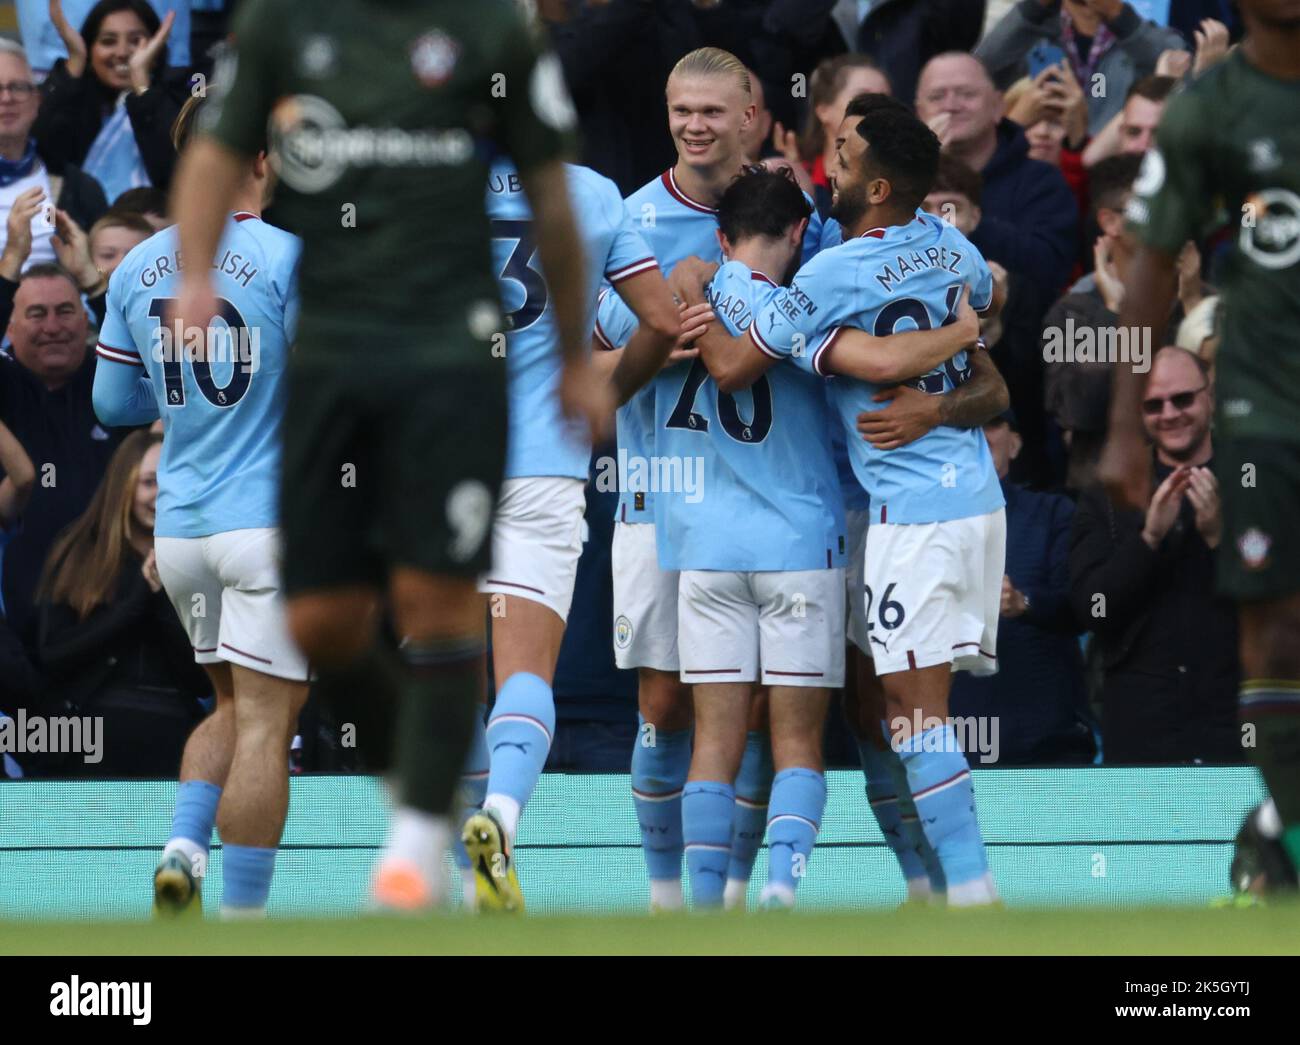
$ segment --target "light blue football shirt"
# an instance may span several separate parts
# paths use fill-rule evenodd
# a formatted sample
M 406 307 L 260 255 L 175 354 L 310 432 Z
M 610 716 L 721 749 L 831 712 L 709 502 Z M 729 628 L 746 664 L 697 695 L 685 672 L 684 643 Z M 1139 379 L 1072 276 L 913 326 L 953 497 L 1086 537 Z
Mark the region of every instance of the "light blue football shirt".
M 554 312 L 536 257 L 531 214 L 517 172 L 508 161 L 498 160 L 490 172 L 486 205 L 492 231 L 492 247 L 507 323 L 506 344 L 509 414 L 506 477 L 547 476 L 587 478 L 592 447 L 584 425 L 564 417 L 557 394 L 562 370 Z M 586 330 L 594 327 L 598 293 L 603 280 L 613 285 L 638 274 L 658 268 L 651 249 L 633 225 L 614 182 L 583 166 L 566 165 L 570 198 L 585 251 L 588 311 Z
M 774 365 L 749 388 L 732 394 L 721 393 L 698 358 L 685 371 L 670 394 L 656 397 L 656 451 L 692 477 L 691 487 L 660 493 L 656 501 L 657 551 L 661 568 L 677 570 L 793 571 L 844 566 L 846 550 L 844 512 L 830 442 L 831 426 L 838 423 L 829 411 L 822 381 L 789 363 Z M 718 318 L 734 336 L 745 333 L 753 317 L 781 288 L 766 276 L 735 260 L 721 266 L 706 292 Z
M 723 262 L 717 235 L 717 209 L 689 197 L 678 184 L 672 167 L 627 198 L 626 207 L 632 221 L 650 245 L 666 277 L 683 257 L 696 256 L 708 261 Z M 690 366 L 684 363 L 665 369 L 617 411 L 619 474 L 628 480 L 621 484 L 616 517 L 621 522 L 654 522 L 654 478 L 661 471 L 654 467 L 655 395 L 677 393 Z M 601 300 L 595 337 L 610 348 L 622 347 L 637 325 L 633 316 L 617 295 L 605 294 Z M 814 206 L 804 240 L 803 261 L 810 259 L 821 248 L 823 229 Z
M 283 414 L 286 374 L 297 315 L 295 276 L 301 245 L 299 239 L 247 212 L 228 218 L 213 264 L 213 283 L 220 310 L 208 332 L 206 359 L 193 357 L 163 325 L 163 317 L 179 289 L 180 256 L 177 230 L 173 225 L 134 247 L 110 278 L 105 320 L 100 330 L 94 396 L 96 412 L 105 424 L 141 424 L 161 415 L 164 427 L 155 530 L 162 537 L 200 537 L 239 529 L 277 526 L 280 453 L 279 425 Z
M 860 328 L 876 336 L 943 325 L 954 320 L 963 286 L 970 285 L 972 307 L 983 311 L 992 301 L 992 276 L 982 256 L 955 227 L 920 211 L 905 225 L 873 229 L 840 246 L 823 251 L 797 273 L 790 287 L 781 290 L 762 308 L 749 333 L 758 348 L 779 359 L 791 359 L 807 371 L 823 374 L 820 364 L 842 327 Z M 929 523 L 986 514 L 1004 505 L 1001 489 L 982 430 L 939 426 L 909 445 L 890 451 L 877 451 L 856 432 L 857 414 L 886 407 L 872 399 L 882 386 L 850 378 L 832 377 L 832 402 L 839 415 L 854 472 L 870 497 L 872 522 Z M 951 391 L 970 377 L 969 363 L 964 349 L 943 365 L 908 383 L 932 395 Z

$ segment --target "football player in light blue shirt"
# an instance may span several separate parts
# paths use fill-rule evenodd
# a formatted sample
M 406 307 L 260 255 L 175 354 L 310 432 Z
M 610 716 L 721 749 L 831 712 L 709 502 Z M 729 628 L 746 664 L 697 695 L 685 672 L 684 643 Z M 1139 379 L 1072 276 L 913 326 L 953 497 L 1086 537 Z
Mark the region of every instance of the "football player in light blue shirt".
M 638 670 L 642 729 L 632 757 L 631 783 L 647 863 L 652 909 L 670 909 L 682 906 L 680 796 L 689 765 L 692 714 L 689 689 L 680 683 L 677 644 L 677 573 L 659 566 L 655 538 L 656 488 L 673 474 L 670 461 L 662 468 L 654 447 L 656 398 L 678 394 L 690 365 L 669 366 L 618 413 L 618 469 L 621 481 L 613 547 L 615 660 L 619 667 Z M 680 259 L 698 254 L 720 261 L 716 236 L 716 205 L 726 187 L 744 168 L 743 134 L 755 117 L 749 72 L 733 54 L 716 48 L 702 48 L 683 56 L 670 74 L 666 89 L 668 129 L 678 153 L 675 165 L 631 195 L 625 202 L 630 216 L 650 244 L 666 276 Z M 602 299 L 596 336 L 603 348 L 623 343 L 609 334 L 627 317 L 613 294 Z M 754 769 L 753 807 L 759 816 L 766 805 L 766 737 L 756 734 L 753 755 L 746 760 Z M 810 255 L 821 244 L 821 222 L 815 216 L 804 242 Z
M 182 270 L 176 228 L 165 229 L 132 249 L 110 278 L 105 319 L 100 331 L 93 396 L 96 414 L 107 425 L 143 424 L 161 416 L 165 436 L 159 470 L 155 551 L 159 574 L 217 694 L 216 708 L 188 739 L 174 808 L 172 832 L 154 876 L 155 911 L 169 915 L 201 907 L 200 891 L 213 827 L 221 805 L 224 913 L 262 912 L 266 904 L 288 803 L 287 751 L 308 690 L 309 667 L 289 636 L 279 586 L 277 547 L 279 428 L 296 313 L 295 275 L 300 246 L 296 238 L 263 222 L 260 215 L 274 180 L 264 152 L 253 159 L 221 238 L 211 265 L 220 314 L 207 329 L 175 329 L 168 325 Z M 177 123 L 183 138 L 201 102 L 192 99 Z
M 845 229 L 846 244 L 820 254 L 754 320 L 747 340 L 725 337 L 714 327 L 698 341 L 702 356 L 723 391 L 746 386 L 776 361 L 788 358 L 806 370 L 837 378 L 836 396 L 856 474 L 872 498 L 866 572 L 869 623 L 874 597 L 882 638 L 872 635 L 876 664 L 893 717 L 895 749 L 900 752 L 924 830 L 940 859 L 951 904 L 978 904 L 995 899 L 974 811 L 969 774 L 946 714 L 951 666 L 984 657 L 996 630 L 997 597 L 986 590 L 1005 553 L 1001 495 L 981 433 L 958 430 L 1006 407 L 1005 385 L 954 408 L 955 397 L 941 394 L 967 381 L 972 369 L 987 366 L 980 355 L 961 350 L 941 365 L 931 358 L 912 389 L 883 391 L 881 375 L 861 366 L 860 338 L 850 326 L 877 336 L 944 326 L 956 319 L 963 294 L 978 308 L 994 307 L 992 282 L 982 258 L 956 230 L 917 212 L 938 167 L 938 140 L 905 106 L 881 96 L 861 96 L 851 103 L 837 139 L 834 213 Z M 921 420 L 870 430 L 878 399 L 927 396 L 936 406 L 918 412 Z M 866 413 L 871 445 L 855 437 L 861 413 Z M 879 577 L 899 575 L 881 589 Z
M 696 721 L 693 756 L 682 800 L 683 835 L 694 906 L 718 907 L 748 884 L 731 866 L 738 777 L 746 746 L 747 709 L 759 682 L 769 687 L 775 772 L 767 814 L 771 858 L 768 889 L 793 892 L 798 863 L 809 855 L 799 844 L 810 829 L 798 798 L 821 781 L 820 741 L 830 690 L 843 684 L 845 523 L 830 441 L 830 416 L 821 382 L 793 366 L 775 366 L 748 388 L 733 394 L 721 392 L 697 358 L 673 395 L 656 399 L 656 451 L 674 460 L 700 463 L 698 490 L 661 492 L 656 505 L 660 563 L 681 573 L 678 609 L 682 681 L 692 684 Z M 732 334 L 743 334 L 784 283 L 797 261 L 812 206 L 787 174 L 759 170 L 745 174 L 726 189 L 718 206 L 718 239 L 726 260 L 705 291 L 714 313 Z
M 512 858 L 519 819 L 545 764 L 554 730 L 555 712 L 552 684 L 583 543 L 586 480 L 592 451 L 587 427 L 565 418 L 558 399 L 562 368 L 554 313 L 546 283 L 536 265 L 531 213 L 518 174 L 507 160 L 494 163 L 488 182 L 487 209 L 507 326 L 503 347 L 508 371 L 509 421 L 506 470 L 493 529 L 492 567 L 478 587 L 491 595 L 492 649 L 497 697 L 485 730 L 480 716 L 462 784 L 467 815 L 457 852 L 467 906 L 521 911 L 524 902 Z M 586 167 L 566 167 L 569 193 L 586 257 L 588 326 L 593 328 L 599 287 L 604 280 L 638 323 L 638 335 L 619 353 L 603 353 L 598 365 L 609 373 L 621 403 L 658 371 L 678 333 L 677 310 L 652 251 L 632 221 L 614 183 Z

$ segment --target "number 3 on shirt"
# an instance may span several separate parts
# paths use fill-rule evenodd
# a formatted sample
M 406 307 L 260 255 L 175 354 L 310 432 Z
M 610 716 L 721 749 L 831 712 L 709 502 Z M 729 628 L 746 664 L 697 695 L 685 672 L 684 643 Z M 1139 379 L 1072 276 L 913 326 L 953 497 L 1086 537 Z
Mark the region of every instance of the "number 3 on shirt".
M 540 273 L 530 265 L 536 249 L 530 221 L 494 219 L 490 223 L 493 238 L 513 245 L 499 278 L 511 280 L 522 287 L 525 295 L 523 303 L 507 316 L 510 331 L 519 331 L 530 326 L 538 320 L 548 303 L 548 288 Z
M 190 359 L 195 383 L 206 400 L 216 407 L 226 408 L 236 405 L 249 390 L 257 354 L 248 350 L 256 344 L 250 339 L 247 325 L 239 310 L 226 298 L 217 298 L 218 314 L 227 324 L 230 335 L 232 370 L 230 379 L 225 386 L 218 387 L 213 377 L 210 362 L 206 357 Z M 173 336 L 158 341 L 164 378 L 165 401 L 168 407 L 183 407 L 185 403 L 185 388 L 181 361 L 190 355 L 183 344 L 177 345 Z M 159 321 L 159 334 L 163 332 L 162 324 L 166 314 L 176 303 L 177 299 L 155 298 L 150 303 L 149 316 Z

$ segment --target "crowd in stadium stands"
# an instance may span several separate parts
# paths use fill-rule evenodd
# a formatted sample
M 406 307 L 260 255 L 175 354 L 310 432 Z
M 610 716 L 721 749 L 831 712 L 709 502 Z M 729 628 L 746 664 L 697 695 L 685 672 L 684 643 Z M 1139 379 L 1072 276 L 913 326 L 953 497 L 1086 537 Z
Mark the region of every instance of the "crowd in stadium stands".
M 1002 764 L 1238 762 L 1236 625 L 1232 606 L 1213 597 L 1212 573 L 1220 532 L 1218 496 L 1211 477 L 1217 240 L 1187 245 L 1180 262 L 1178 306 L 1150 354 L 1143 416 L 1155 453 L 1155 491 L 1146 515 L 1118 513 L 1094 483 L 1115 365 L 1075 347 L 1114 345 L 1127 259 L 1123 212 L 1166 101 L 1182 82 L 1222 57 L 1241 30 L 1230 0 L 1171 0 L 1167 26 L 1144 20 L 1144 4 L 1102 0 L 543 0 L 538 4 L 580 115 L 584 161 L 630 192 L 672 164 L 662 85 L 675 61 L 706 44 L 730 49 L 754 70 L 758 115 L 747 144 L 751 159 L 789 167 L 826 214 L 831 133 L 854 94 L 884 91 L 911 103 L 940 139 L 944 161 L 925 208 L 955 223 L 985 255 L 1009 298 L 989 347 L 1010 388 L 1012 408 L 985 429 L 1007 500 L 1008 547 L 996 676 L 955 681 L 952 714 L 998 717 Z M 93 340 L 110 271 L 132 247 L 166 224 L 167 188 L 175 166 L 169 125 L 194 84 L 205 82 L 234 5 L 230 0 L 34 0 L 18 3 L 22 41 L 0 42 L 0 442 L 0 713 L 103 715 L 107 758 L 93 770 L 111 776 L 175 776 L 186 734 L 211 700 L 153 566 L 152 523 L 160 433 L 105 428 L 92 412 Z M 555 681 L 559 719 L 550 768 L 625 771 L 636 731 L 635 673 L 615 670 L 611 646 L 610 538 L 615 494 L 588 486 L 588 537 Z M 309 703 L 296 758 L 308 769 L 349 769 L 356 761 Z M 6 759 L 9 775 L 60 773 L 57 758 Z M 852 745 L 829 736 L 832 759 Z

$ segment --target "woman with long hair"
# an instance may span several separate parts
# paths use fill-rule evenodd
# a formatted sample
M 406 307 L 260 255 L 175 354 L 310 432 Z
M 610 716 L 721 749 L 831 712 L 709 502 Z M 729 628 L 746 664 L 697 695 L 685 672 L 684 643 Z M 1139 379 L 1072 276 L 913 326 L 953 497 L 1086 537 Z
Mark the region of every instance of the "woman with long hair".
M 167 41 L 175 16 L 171 11 L 162 22 L 147 0 L 102 0 L 89 11 L 79 32 L 66 20 L 59 0 L 49 0 L 50 16 L 69 54 L 56 63 L 41 86 L 41 109 L 33 128 L 39 154 L 52 170 L 71 162 L 99 180 L 110 204 L 127 189 L 151 185 L 166 189 L 176 162 L 168 132 L 189 91 L 184 71 L 168 70 Z
M 195 663 L 188 638 L 158 578 L 153 551 L 153 528 L 162 437 L 146 430 L 129 434 L 111 458 L 104 477 L 85 511 L 53 544 L 37 594 L 38 654 L 53 692 L 79 715 L 103 717 L 101 762 L 68 762 L 61 769 L 68 775 L 105 776 L 175 776 L 188 733 L 204 714 L 201 700 L 211 693 L 207 678 Z

